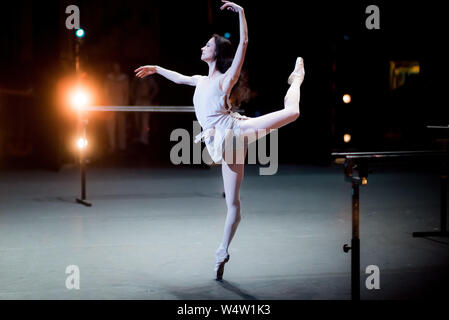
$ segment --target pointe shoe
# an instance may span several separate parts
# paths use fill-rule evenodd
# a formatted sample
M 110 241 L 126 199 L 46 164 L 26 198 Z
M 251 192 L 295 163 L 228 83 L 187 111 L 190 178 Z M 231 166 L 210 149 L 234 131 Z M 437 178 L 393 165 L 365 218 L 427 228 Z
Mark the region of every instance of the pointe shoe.
M 214 280 L 221 281 L 223 276 L 224 270 L 224 266 L 229 260 L 230 256 L 231 255 L 227 254 L 224 259 L 216 257 L 215 270 L 214 268 L 216 275 L 216 279 Z
M 296 61 L 295 69 L 294 70 L 291 74 L 288 79 L 288 84 L 291 85 L 296 77 L 300 79 L 301 83 L 302 83 L 303 80 L 305 75 L 304 67 L 304 63 L 303 58 L 299 57 L 298 57 Z

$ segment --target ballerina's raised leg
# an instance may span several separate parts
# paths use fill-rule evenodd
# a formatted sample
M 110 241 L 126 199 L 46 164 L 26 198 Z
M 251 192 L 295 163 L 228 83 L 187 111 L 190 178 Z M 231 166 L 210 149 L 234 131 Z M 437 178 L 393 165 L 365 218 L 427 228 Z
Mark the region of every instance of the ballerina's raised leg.
M 297 57 L 295 68 L 288 80 L 290 86 L 284 100 L 284 109 L 266 114 L 258 117 L 242 121 L 240 127 L 242 135 L 252 135 L 257 134 L 257 139 L 266 134 L 266 131 L 277 129 L 295 121 L 299 117 L 300 111 L 299 105 L 300 99 L 300 87 L 305 77 L 304 63 L 302 57 Z
M 222 280 L 224 266 L 229 260 L 230 256 L 228 250 L 230 244 L 234 236 L 241 219 L 240 188 L 244 174 L 244 161 L 234 161 L 231 163 L 226 162 L 224 157 L 222 164 L 222 171 L 227 208 L 227 213 L 222 241 L 216 252 L 215 266 L 216 280 Z M 296 120 L 299 116 L 300 88 L 305 76 L 303 58 L 297 58 L 295 68 L 288 80 L 290 87 L 284 100 L 285 105 L 283 110 L 274 112 L 255 118 L 242 121 L 240 126 L 241 130 L 241 134 L 251 136 L 256 134 L 258 139 L 267 134 L 270 129 L 277 129 Z M 245 147 L 244 158 L 246 155 L 247 147 Z

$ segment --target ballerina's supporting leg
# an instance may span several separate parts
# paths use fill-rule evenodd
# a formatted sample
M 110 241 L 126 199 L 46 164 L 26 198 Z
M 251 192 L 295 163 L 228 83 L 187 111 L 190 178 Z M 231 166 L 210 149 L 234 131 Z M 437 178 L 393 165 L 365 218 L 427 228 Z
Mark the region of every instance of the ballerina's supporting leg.
M 227 250 L 234 235 L 241 218 L 241 208 L 239 191 L 244 175 L 244 163 L 229 164 L 225 161 L 222 161 L 222 172 L 224 188 L 226 197 L 227 213 L 222 241 L 219 249 Z
M 244 174 L 244 163 L 239 162 L 230 164 L 223 160 L 222 163 L 222 171 L 223 181 L 226 198 L 227 212 L 222 240 L 220 245 L 216 252 L 216 257 L 215 272 L 217 272 L 217 280 L 220 280 L 223 273 L 224 261 L 228 255 L 228 248 L 235 234 L 241 219 L 241 212 L 240 195 L 239 193 Z M 245 149 L 245 155 L 247 150 Z

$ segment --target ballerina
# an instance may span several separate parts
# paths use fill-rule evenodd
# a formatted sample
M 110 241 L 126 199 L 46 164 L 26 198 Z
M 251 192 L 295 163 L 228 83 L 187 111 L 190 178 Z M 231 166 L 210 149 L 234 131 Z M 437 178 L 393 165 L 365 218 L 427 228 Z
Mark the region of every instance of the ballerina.
M 224 231 L 221 243 L 215 253 L 215 264 L 214 271 L 216 280 L 222 280 L 225 265 L 229 260 L 230 256 L 228 250 L 241 219 L 240 187 L 244 176 L 244 159 L 246 155 L 248 139 L 244 145 L 243 154 L 235 147 L 228 148 L 229 136 L 240 138 L 245 137 L 255 137 L 256 140 L 267 134 L 267 130 L 277 129 L 295 121 L 299 116 L 300 88 L 305 75 L 303 58 L 298 57 L 293 71 L 288 78 L 289 88 L 285 97 L 283 109 L 254 118 L 241 115 L 236 112 L 232 112 L 229 98 L 234 87 L 239 79 L 248 44 L 248 30 L 244 10 L 241 6 L 229 1 L 222 0 L 223 4 L 220 9 L 226 9 L 238 13 L 239 17 L 240 41 L 234 55 L 231 42 L 224 37 L 214 34 L 202 49 L 201 60 L 207 63 L 210 69 L 207 76 L 196 75 L 188 76 L 154 65 L 142 66 L 135 70 L 137 77 L 142 78 L 154 74 L 158 74 L 178 84 L 196 86 L 193 100 L 196 117 L 203 130 L 196 138 L 195 142 L 204 141 L 212 160 L 217 163 L 221 162 L 223 180 L 227 209 Z M 238 152 L 240 152 L 240 161 L 233 161 Z M 229 159 L 229 149 L 231 156 Z

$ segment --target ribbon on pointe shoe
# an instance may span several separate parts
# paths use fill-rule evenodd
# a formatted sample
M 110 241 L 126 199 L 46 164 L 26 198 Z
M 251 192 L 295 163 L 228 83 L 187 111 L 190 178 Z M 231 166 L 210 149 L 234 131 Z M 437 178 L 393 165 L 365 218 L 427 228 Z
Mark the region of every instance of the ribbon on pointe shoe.
M 289 84 L 291 85 L 292 84 L 295 77 L 300 78 L 300 79 L 304 77 L 303 76 L 305 75 L 301 74 L 295 72 L 293 73 L 289 76 L 288 83 Z
M 223 263 L 229 256 L 229 255 L 226 249 L 219 249 L 216 251 L 215 258 L 215 271 L 217 271 L 221 263 Z

